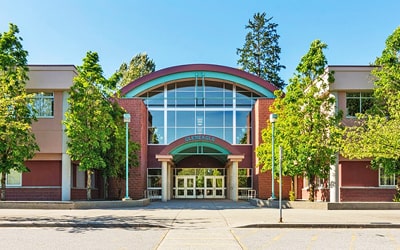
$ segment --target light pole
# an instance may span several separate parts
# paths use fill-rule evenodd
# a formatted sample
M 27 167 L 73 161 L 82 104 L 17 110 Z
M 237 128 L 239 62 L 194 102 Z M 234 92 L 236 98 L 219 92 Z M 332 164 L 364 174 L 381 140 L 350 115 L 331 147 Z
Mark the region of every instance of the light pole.
M 272 168 L 271 172 L 272 180 L 272 190 L 270 199 L 274 200 L 275 199 L 276 199 L 274 192 L 274 158 L 274 126 L 276 121 L 278 117 L 278 115 L 276 114 L 270 114 L 270 121 L 272 125 Z
M 125 135 L 126 139 L 126 175 L 126 194 L 123 200 L 130 200 L 129 194 L 128 183 L 128 175 L 129 177 L 128 168 L 129 163 L 128 158 L 128 154 L 129 150 L 128 145 L 128 123 L 130 123 L 131 119 L 131 117 L 129 113 L 127 113 L 123 115 L 123 121 L 125 122 L 126 126 L 126 131 Z

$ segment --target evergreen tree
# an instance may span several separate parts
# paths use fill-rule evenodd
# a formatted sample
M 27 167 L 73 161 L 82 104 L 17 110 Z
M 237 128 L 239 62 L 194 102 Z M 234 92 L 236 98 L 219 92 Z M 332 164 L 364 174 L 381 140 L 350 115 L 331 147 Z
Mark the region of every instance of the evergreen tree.
M 251 30 L 246 34 L 245 43 L 242 49 L 238 48 L 237 53 L 240 57 L 237 62 L 244 71 L 254 74 L 275 85 L 280 89 L 283 89 L 286 85 L 279 75 L 280 70 L 286 68 L 279 63 L 281 50 L 278 41 L 280 37 L 277 33 L 276 29 L 279 25 L 272 22 L 272 17 L 268 18 L 266 17 L 266 13 L 256 13 L 245 28 Z
M 27 60 L 28 52 L 24 50 L 21 42 L 23 38 L 17 37 L 19 30 L 15 24 L 9 24 L 9 31 L 0 35 L 0 162 L 1 184 L 1 200 L 6 200 L 6 176 L 12 170 L 20 172 L 29 171 L 24 162 L 34 156 L 35 152 L 39 150 L 35 137 L 31 129 L 31 124 L 36 118 L 30 100 L 32 96 L 26 93 L 26 82 L 28 79 L 28 74 Z
M 119 85 L 122 87 L 135 80 L 136 79 L 153 72 L 155 71 L 155 64 L 153 60 L 149 58 L 147 54 L 145 53 L 140 53 L 136 55 L 131 59 L 129 66 L 125 63 L 123 63 L 120 67 L 119 72 L 122 76 Z

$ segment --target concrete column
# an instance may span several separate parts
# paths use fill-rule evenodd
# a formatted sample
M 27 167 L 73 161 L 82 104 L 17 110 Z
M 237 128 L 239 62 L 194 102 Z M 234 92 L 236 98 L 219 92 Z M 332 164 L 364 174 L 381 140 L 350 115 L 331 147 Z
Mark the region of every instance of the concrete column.
M 234 201 L 238 201 L 238 163 L 237 161 L 233 161 L 230 167 L 230 199 Z
M 68 138 L 65 132 L 65 125 L 62 124 L 62 166 L 61 195 L 61 200 L 66 201 L 71 200 L 71 160 L 68 154 L 66 153 L 68 146 L 67 147 Z M 66 112 L 68 108 L 68 104 L 67 100 L 69 95 L 67 91 L 64 91 L 63 93 L 62 108 L 63 120 L 65 120 L 65 112 Z
M 61 195 L 61 199 L 62 201 L 66 201 L 71 200 L 71 161 L 69 155 L 65 153 L 63 153 L 62 156 L 62 180 Z
M 163 161 L 162 164 L 162 201 L 165 202 L 168 200 L 168 163 L 167 161 Z
M 338 171 L 338 156 L 337 154 L 335 164 L 331 165 L 330 168 L 329 186 L 330 190 L 330 202 L 339 202 L 339 190 Z
M 172 172 L 171 171 L 172 159 L 172 155 L 156 155 L 156 159 L 160 162 L 161 162 L 162 172 L 162 201 L 165 202 L 170 199 L 171 199 L 171 183 L 170 176 Z
M 171 194 L 172 192 L 172 168 L 170 164 L 168 164 L 167 171 L 167 178 L 168 176 L 167 183 L 168 181 L 167 186 L 167 200 L 171 200 L 172 196 Z
M 229 164 L 229 198 L 234 201 L 238 201 L 238 168 L 239 162 L 240 162 L 244 159 L 244 155 L 228 155 L 227 160 L 228 158 Z

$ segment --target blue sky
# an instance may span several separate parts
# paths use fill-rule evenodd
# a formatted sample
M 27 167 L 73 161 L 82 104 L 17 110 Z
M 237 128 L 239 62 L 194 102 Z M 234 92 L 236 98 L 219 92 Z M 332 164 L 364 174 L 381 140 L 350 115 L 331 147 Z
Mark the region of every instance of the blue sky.
M 109 76 L 116 71 L 123 62 L 129 62 L 132 57 L 141 52 L 145 52 L 156 62 L 156 70 L 177 65 L 195 63 L 207 63 L 238 67 L 236 49 L 242 47 L 247 32 L 244 27 L 256 12 L 266 12 L 268 17 L 273 17 L 272 21 L 278 24 L 277 32 L 281 36 L 279 43 L 282 50 L 280 63 L 287 67 L 281 71 L 281 77 L 287 82 L 294 72 L 301 58 L 307 52 L 312 40 L 319 39 L 328 44 L 328 48 L 325 52 L 330 65 L 368 65 L 381 53 L 386 39 L 400 23 L 400 0 L 394 0 L 302 0 L 141 0 L 1 0 L 0 5 L 0 33 L 8 31 L 8 23 L 13 23 L 19 26 L 24 48 L 29 52 L 28 64 L 69 64 L 80 65 L 87 51 L 98 51 L 105 76 Z

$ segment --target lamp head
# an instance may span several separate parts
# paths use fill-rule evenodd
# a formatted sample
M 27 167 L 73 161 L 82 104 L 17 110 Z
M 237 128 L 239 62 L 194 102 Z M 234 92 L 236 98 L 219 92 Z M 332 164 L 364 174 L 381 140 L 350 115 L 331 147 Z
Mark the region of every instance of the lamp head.
M 270 115 L 270 122 L 272 123 L 276 122 L 276 121 L 278 117 L 278 115 L 273 113 L 271 114 Z
M 129 123 L 131 121 L 131 117 L 129 113 L 127 113 L 123 115 L 123 120 L 125 123 Z

